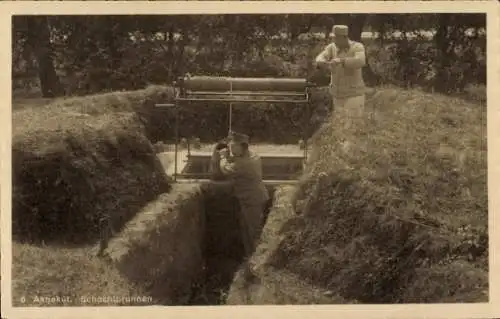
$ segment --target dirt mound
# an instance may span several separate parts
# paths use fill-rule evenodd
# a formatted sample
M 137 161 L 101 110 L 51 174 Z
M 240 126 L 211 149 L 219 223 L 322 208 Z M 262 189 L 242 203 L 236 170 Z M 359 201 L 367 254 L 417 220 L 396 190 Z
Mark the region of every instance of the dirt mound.
M 331 105 L 331 99 L 326 88 L 318 88 L 311 91 L 311 102 L 308 107 L 298 104 L 273 104 L 261 103 L 245 104 L 235 103 L 233 109 L 232 124 L 233 130 L 245 132 L 251 136 L 253 143 L 260 142 L 283 144 L 291 143 L 295 144 L 300 140 L 310 136 L 320 125 L 328 112 Z M 93 115 L 106 114 L 118 112 L 134 112 L 138 114 L 141 121 L 145 126 L 148 139 L 153 143 L 160 141 L 167 142 L 172 142 L 175 135 L 175 107 L 156 107 L 155 103 L 174 103 L 174 88 L 167 86 L 150 86 L 142 90 L 105 93 L 81 97 L 59 98 L 44 106 L 35 106 L 39 109 L 45 108 L 58 109 L 64 112 Z M 227 103 L 215 103 L 199 102 L 190 104 L 183 104 L 179 111 L 179 134 L 181 138 L 199 137 L 203 142 L 211 143 L 224 137 L 227 133 L 229 116 Z M 14 110 L 20 110 L 35 107 L 26 99 L 22 100 L 18 99 L 19 103 L 15 103 Z M 38 104 L 47 104 L 47 100 L 39 100 Z
M 179 305 L 186 304 L 191 296 L 191 289 L 203 280 L 204 269 L 205 214 L 203 205 L 204 199 L 199 186 L 195 184 L 175 184 L 169 194 L 163 194 L 147 205 L 131 220 L 120 234 L 111 240 L 107 251 L 111 259 L 124 277 L 147 292 L 149 296 L 153 297 L 154 302 L 163 305 Z
M 57 98 L 49 102 L 47 99 L 16 99 L 13 104 L 13 110 L 19 110 L 28 109 L 32 111 L 35 107 L 37 111 L 43 110 L 50 113 L 57 112 L 69 114 L 84 114 L 94 116 L 106 114 L 126 112 L 134 112 L 139 116 L 139 120 L 144 124 L 147 136 L 150 141 L 154 143 L 173 130 L 174 114 L 171 110 L 156 107 L 155 103 L 168 103 L 173 101 L 174 95 L 174 91 L 172 87 L 166 86 L 153 85 L 141 90 L 129 91 L 121 91 L 99 94 L 90 95 L 79 97 Z
M 488 218 L 486 182 L 486 106 L 447 97 L 397 89 L 387 88 L 379 91 L 368 100 L 366 117 L 358 122 L 347 121 L 340 112 L 335 112 L 314 138 L 315 146 L 311 155 L 312 162 L 291 202 L 298 214 L 281 221 L 281 229 L 273 238 L 263 239 L 269 247 L 269 241 L 274 241 L 273 248 L 258 251 L 253 260 L 261 260 L 260 278 L 273 277 L 273 272 L 287 272 L 322 290 L 334 300 L 341 298 L 347 302 L 378 303 L 433 302 L 475 302 L 488 300 Z
M 139 112 L 134 112 L 135 100 L 145 99 L 146 95 L 142 91 L 137 96 L 132 93 L 114 94 L 57 100 L 44 106 L 23 109 L 13 113 L 13 233 L 16 240 L 33 240 L 79 242 L 97 239 L 103 220 L 110 220 L 113 228 L 117 230 L 145 204 L 170 188 L 167 178 L 147 136 L 144 123 Z

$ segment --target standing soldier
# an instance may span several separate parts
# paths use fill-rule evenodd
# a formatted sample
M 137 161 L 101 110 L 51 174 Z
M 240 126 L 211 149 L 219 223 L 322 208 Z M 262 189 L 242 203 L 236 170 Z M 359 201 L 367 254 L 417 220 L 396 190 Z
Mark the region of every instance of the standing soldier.
M 234 191 L 240 205 L 240 215 L 239 217 L 246 258 L 250 257 L 254 251 L 257 242 L 260 236 L 265 209 L 270 197 L 266 187 L 262 180 L 262 165 L 260 157 L 249 149 L 249 139 L 247 135 L 237 133 L 233 132 L 229 137 L 227 146 L 229 148 L 221 148 L 218 144 L 214 153 L 219 158 L 215 158 L 221 173 L 225 176 L 229 177 L 233 184 Z M 244 269 L 244 274 L 247 279 L 252 279 L 252 274 L 248 260 Z
M 316 57 L 317 66 L 330 71 L 331 75 L 331 79 L 330 86 L 335 112 L 343 112 L 342 118 L 346 120 L 346 124 L 354 120 L 362 118 L 364 112 L 365 96 L 365 85 L 362 74 L 362 67 L 366 65 L 365 49 L 363 44 L 349 39 L 348 34 L 348 27 L 344 25 L 335 25 L 333 28 L 334 41 L 330 44 Z

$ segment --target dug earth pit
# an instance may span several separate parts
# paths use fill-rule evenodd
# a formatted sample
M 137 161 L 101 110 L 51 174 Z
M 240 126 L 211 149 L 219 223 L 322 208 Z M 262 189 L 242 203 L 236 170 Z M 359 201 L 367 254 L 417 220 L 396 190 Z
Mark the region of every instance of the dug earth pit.
M 106 252 L 123 276 L 149 293 L 154 304 L 171 305 L 208 305 L 223 304 L 234 276 L 243 259 L 243 248 L 238 218 L 238 204 L 232 193 L 228 183 L 190 183 L 174 184 L 170 193 L 161 195 L 142 210 L 133 220 L 128 223 L 123 231 L 110 241 Z M 269 192 L 273 197 L 274 187 L 268 186 Z
M 125 228 L 118 236 L 109 242 L 107 252 L 113 262 L 124 276 L 150 293 L 156 304 L 171 305 L 208 305 L 225 304 L 231 284 L 244 258 L 238 215 L 239 206 L 228 181 L 213 182 L 206 178 L 206 155 L 205 161 L 196 155 L 188 157 L 185 149 L 178 152 L 178 170 L 199 175 L 192 179 L 184 178 L 173 186 L 169 193 L 161 195 L 142 210 Z M 270 172 L 289 171 L 293 169 L 300 172 L 303 159 L 291 156 L 291 161 L 274 156 L 274 161 L 266 161 L 264 156 L 263 166 Z M 281 184 L 294 184 L 295 180 L 265 180 L 270 196 L 269 209 L 273 200 L 275 190 Z M 175 157 L 172 153 L 160 153 L 158 156 L 168 174 L 173 172 Z M 263 223 L 269 211 L 265 211 Z
M 238 219 L 239 215 L 239 207 L 238 202 L 231 189 L 230 184 L 223 182 L 209 182 L 201 184 L 204 196 L 205 220 L 205 244 L 204 248 L 205 256 L 205 281 L 194 290 L 190 304 L 193 305 L 206 305 L 225 304 L 230 286 L 232 284 L 235 273 L 237 272 L 244 259 L 244 249 L 242 241 L 240 224 Z M 271 205 L 275 190 L 275 186 L 271 185 L 266 185 L 271 198 L 268 204 L 268 209 Z M 267 217 L 268 210 L 264 211 L 264 217 Z

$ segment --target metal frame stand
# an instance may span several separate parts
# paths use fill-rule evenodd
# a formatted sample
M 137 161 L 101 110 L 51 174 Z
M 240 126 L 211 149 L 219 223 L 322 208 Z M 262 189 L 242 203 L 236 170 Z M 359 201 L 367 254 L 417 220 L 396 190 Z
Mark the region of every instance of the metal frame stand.
M 285 103 L 302 104 L 306 107 L 302 130 L 304 143 L 304 165 L 307 160 L 308 152 L 307 134 L 308 134 L 310 115 L 310 88 L 316 86 L 305 79 L 274 79 L 262 78 L 260 79 L 244 78 L 195 77 L 181 77 L 174 83 L 175 91 L 175 95 L 174 104 L 156 104 L 157 107 L 173 106 L 175 109 L 175 129 L 174 182 L 182 175 L 178 173 L 178 165 L 179 123 L 180 108 L 184 103 L 209 102 L 229 103 L 229 122 L 228 126 L 229 134 L 232 130 L 232 115 L 233 103 L 242 103 L 246 104 L 255 103 L 263 103 L 267 104 L 276 103 Z M 271 88 L 289 81 L 295 89 L 289 90 L 283 89 L 270 91 L 257 89 L 245 90 L 233 89 L 238 83 L 241 88 L 241 82 L 249 81 L 256 84 L 261 87 L 265 87 L 268 81 Z M 210 88 L 206 90 L 197 90 L 197 88 L 203 87 L 203 81 L 215 81 L 221 81 L 217 88 Z M 190 87 L 189 82 L 194 80 L 194 84 Z M 226 82 L 229 87 L 223 87 Z M 304 89 L 299 93 L 298 88 Z

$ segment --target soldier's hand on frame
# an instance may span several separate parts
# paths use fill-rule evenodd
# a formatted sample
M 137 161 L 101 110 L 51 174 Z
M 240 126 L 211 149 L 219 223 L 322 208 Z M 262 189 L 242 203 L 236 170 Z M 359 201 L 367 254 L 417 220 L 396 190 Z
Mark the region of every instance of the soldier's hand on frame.
M 223 148 L 219 150 L 218 151 L 221 157 L 225 157 L 225 158 L 229 157 L 230 153 L 228 148 Z
M 215 146 L 215 151 L 219 151 L 223 149 L 228 147 L 227 143 L 224 141 L 219 141 Z

